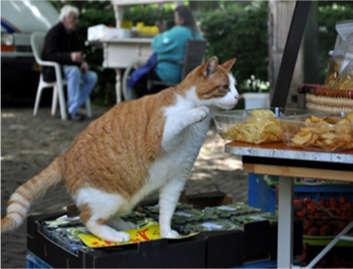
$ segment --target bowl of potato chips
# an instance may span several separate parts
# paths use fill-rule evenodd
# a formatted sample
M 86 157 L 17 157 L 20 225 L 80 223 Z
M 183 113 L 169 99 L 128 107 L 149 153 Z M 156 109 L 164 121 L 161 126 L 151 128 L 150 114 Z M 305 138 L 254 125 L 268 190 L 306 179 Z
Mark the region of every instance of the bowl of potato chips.
M 353 111 L 344 115 L 325 115 L 321 114 L 307 116 L 287 117 L 281 117 L 280 122 L 283 133 L 283 140 L 287 145 L 300 148 L 309 149 L 315 149 L 327 151 L 333 151 L 353 149 Z
M 221 137 L 228 141 L 232 140 L 234 141 L 258 144 L 276 142 L 282 142 L 283 131 L 278 116 L 282 115 L 303 114 L 303 110 L 293 109 L 278 109 L 277 117 L 271 109 L 253 109 L 251 110 L 217 111 L 213 113 L 213 117 L 217 130 Z
M 237 110 L 227 111 L 215 110 L 213 111 L 212 112 L 212 116 L 218 133 L 223 139 L 228 140 L 232 140 L 229 136 L 229 131 L 232 127 L 236 126 L 244 121 L 244 117 L 245 118 L 249 115 L 248 111 L 244 110 Z

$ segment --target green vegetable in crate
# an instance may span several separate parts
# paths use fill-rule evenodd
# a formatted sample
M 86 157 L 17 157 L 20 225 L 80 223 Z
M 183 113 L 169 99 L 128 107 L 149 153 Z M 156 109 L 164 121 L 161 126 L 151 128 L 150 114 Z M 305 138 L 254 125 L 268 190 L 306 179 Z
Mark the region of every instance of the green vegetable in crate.
M 202 210 L 202 219 L 205 220 L 216 220 L 220 218 L 220 214 L 221 215 L 219 210 L 216 209 L 218 208 L 212 207 L 208 207 Z
M 228 220 L 211 220 L 209 221 L 200 222 L 196 223 L 188 224 L 181 228 L 181 231 L 184 233 L 196 232 L 213 231 L 222 231 L 237 230 L 241 230 L 241 228 L 238 224 Z
M 260 212 L 260 209 L 255 208 L 248 205 L 244 203 L 240 202 L 239 203 L 235 203 L 221 206 L 217 207 L 217 208 L 221 210 L 232 211 L 238 211 L 245 212 L 243 211 L 254 212 Z
M 235 204 L 224 205 L 216 207 L 208 207 L 206 208 L 202 211 L 203 215 L 203 219 L 210 219 L 225 218 L 225 219 L 229 218 L 233 216 L 243 215 L 253 213 L 260 212 L 260 210 L 255 208 L 250 207 L 247 205 L 243 203 L 233 203 Z
M 271 213 L 267 212 L 265 212 L 261 214 L 262 216 L 263 217 L 270 222 L 273 223 L 277 221 L 277 217 L 276 214 Z
M 66 215 L 62 215 L 64 216 L 61 216 L 56 219 L 48 221 L 45 221 L 45 224 L 50 228 L 67 227 L 71 227 L 79 225 L 82 225 L 82 223 L 79 217 L 69 217 Z
M 131 212 L 127 215 L 120 217 L 126 221 L 132 221 L 132 222 L 140 220 L 146 218 L 146 214 L 143 213 L 138 211 L 133 211 Z
M 198 221 L 202 219 L 202 216 L 201 211 L 194 209 L 185 209 L 181 210 L 177 209 L 174 214 L 173 217 L 172 221 L 178 223 L 185 223 L 193 221 Z
M 259 212 L 257 213 L 253 213 L 244 215 L 236 216 L 235 216 L 230 219 L 234 222 L 237 222 L 243 225 L 246 224 L 254 222 L 265 221 L 274 222 L 276 221 L 276 217 L 274 214 L 270 213 L 263 212 L 259 213 Z

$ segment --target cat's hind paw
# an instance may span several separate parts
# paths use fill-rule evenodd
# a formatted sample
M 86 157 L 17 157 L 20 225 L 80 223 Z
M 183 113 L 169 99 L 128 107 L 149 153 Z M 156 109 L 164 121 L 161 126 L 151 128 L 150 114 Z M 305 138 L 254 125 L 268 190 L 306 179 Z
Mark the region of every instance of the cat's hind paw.
M 167 232 L 162 233 L 164 232 L 161 233 L 161 237 L 166 238 L 171 238 L 171 239 L 175 238 L 179 238 L 180 236 L 178 232 L 174 230 L 171 230 Z
M 97 226 L 93 229 L 90 227 L 88 227 L 91 232 L 101 239 L 113 242 L 117 242 L 121 243 L 122 242 L 126 242 L 130 240 L 130 235 L 127 233 L 119 231 L 117 231 L 114 229 L 106 225 L 99 225 L 101 226 Z
M 116 232 L 112 238 L 114 240 L 110 240 L 110 241 L 122 243 L 120 242 L 128 242 L 130 239 L 130 235 L 128 233 L 122 232 Z

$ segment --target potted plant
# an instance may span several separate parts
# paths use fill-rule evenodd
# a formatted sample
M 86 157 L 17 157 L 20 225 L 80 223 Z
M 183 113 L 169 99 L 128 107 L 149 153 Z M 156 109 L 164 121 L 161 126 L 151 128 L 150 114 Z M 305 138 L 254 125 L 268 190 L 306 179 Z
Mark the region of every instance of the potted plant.
M 257 78 L 253 75 L 251 75 L 249 79 L 247 79 L 241 84 L 241 88 L 242 92 L 244 92 L 241 96 L 244 98 L 245 102 L 245 109 L 262 108 L 269 108 L 270 106 L 270 97 L 269 93 L 270 85 L 268 81 L 263 81 Z

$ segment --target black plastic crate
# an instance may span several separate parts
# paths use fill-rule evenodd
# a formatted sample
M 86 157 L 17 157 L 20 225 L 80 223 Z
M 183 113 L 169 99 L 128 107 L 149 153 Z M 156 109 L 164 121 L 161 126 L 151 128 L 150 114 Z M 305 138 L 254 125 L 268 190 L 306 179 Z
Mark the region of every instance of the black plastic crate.
M 161 268 L 180 267 L 206 267 L 210 268 L 221 267 L 232 267 L 239 266 L 243 263 L 261 259 L 267 259 L 275 256 L 277 249 L 277 224 L 271 224 L 267 221 L 261 221 L 250 223 L 244 225 L 244 231 L 224 231 L 204 232 L 193 237 L 176 240 L 172 240 L 164 239 L 123 246 L 104 248 L 97 249 L 87 252 L 81 250 L 75 253 L 71 252 L 61 244 L 48 237 L 41 229 L 41 223 L 46 220 L 53 220 L 67 212 L 59 212 L 55 214 L 32 216 L 28 217 L 28 250 L 54 267 L 61 267 L 66 268 L 75 267 L 92 268 L 113 267 L 117 268 L 126 267 L 157 267 Z M 295 249 L 302 246 L 301 233 L 294 224 L 294 235 Z
M 206 255 L 206 240 L 205 236 L 201 235 L 183 239 L 175 240 L 164 239 L 117 247 L 113 247 L 97 249 L 88 252 L 80 251 L 77 253 L 72 253 L 56 242 L 47 237 L 41 230 L 41 221 L 46 220 L 53 219 L 63 214 L 48 215 L 32 216 L 28 218 L 28 235 L 27 246 L 28 250 L 42 259 L 53 267 L 68 268 L 76 267 L 83 268 L 122 268 L 127 267 L 131 268 L 152 267 L 156 268 L 185 267 L 191 268 L 196 267 L 205 267 Z
M 222 232 L 207 232 L 203 233 L 207 239 L 206 240 L 206 267 L 209 268 L 218 268 L 216 267 L 227 268 L 232 267 L 240 265 L 244 262 L 244 247 L 243 249 L 244 241 L 244 232 L 240 231 L 226 231 Z
M 244 260 L 249 261 L 268 258 L 269 256 L 269 250 L 270 242 L 269 238 L 270 230 L 270 225 L 268 221 L 260 221 L 258 222 L 249 223 L 244 225 Z
M 293 224 L 293 240 L 292 238 L 293 246 L 293 256 L 301 255 L 303 251 L 303 224 L 301 220 L 295 220 Z M 270 258 L 274 260 L 278 259 L 277 258 L 277 250 L 278 226 L 277 222 L 276 222 L 270 225 L 269 242 L 270 240 Z

